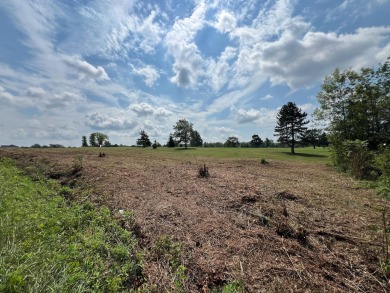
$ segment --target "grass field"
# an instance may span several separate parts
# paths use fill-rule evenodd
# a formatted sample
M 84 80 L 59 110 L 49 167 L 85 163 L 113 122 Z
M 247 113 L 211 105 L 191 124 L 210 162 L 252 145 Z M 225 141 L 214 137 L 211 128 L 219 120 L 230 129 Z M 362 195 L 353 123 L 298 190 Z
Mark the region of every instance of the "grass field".
M 263 158 L 267 160 L 285 160 L 311 162 L 320 162 L 329 163 L 329 153 L 328 149 L 318 148 L 315 149 L 311 148 L 296 148 L 296 154 L 291 154 L 290 149 L 288 148 L 190 148 L 186 149 L 182 148 L 159 148 L 155 150 L 151 149 L 147 151 L 154 152 L 159 152 L 161 154 L 174 157 L 179 156 L 186 157 L 191 156 L 203 158 L 251 159 L 259 159 Z
M 103 279 L 98 285 L 104 291 L 119 291 L 136 287 L 142 292 L 278 292 L 291 290 L 297 292 L 386 292 L 389 288 L 381 267 L 383 256 L 382 210 L 390 204 L 376 196 L 374 191 L 345 175 L 335 172 L 329 165 L 329 153 L 327 149 L 298 148 L 293 156 L 287 148 L 248 149 L 244 148 L 156 148 L 113 147 L 109 148 L 22 149 L 0 151 L 0 156 L 11 157 L 28 178 L 12 167 L 13 172 L 1 169 L 3 195 L 0 210 L 0 233 L 8 235 L 0 245 L 7 248 L 0 257 L 0 289 L 25 285 L 42 258 L 54 263 L 53 270 L 45 263 L 37 271 L 37 290 L 41 288 L 44 271 L 53 276 L 50 281 L 68 284 L 63 277 L 74 274 L 68 264 L 77 263 L 76 268 L 93 268 L 83 274 L 76 270 L 76 283 L 87 288 L 96 278 Z M 111 217 L 117 218 L 119 210 L 133 211 L 134 215 L 132 228 L 138 240 L 118 249 L 105 244 L 106 238 L 79 241 L 90 234 L 104 236 Z M 87 221 L 88 225 L 80 225 L 81 230 L 67 240 L 69 218 L 80 218 L 79 222 L 85 222 L 85 218 L 65 205 L 64 216 L 58 217 L 59 224 L 50 218 L 60 212 L 56 207 L 62 202 L 69 202 L 79 211 L 90 207 L 97 211 L 98 219 Z M 116 259 L 126 251 L 141 252 L 142 257 L 125 261 L 142 268 L 142 279 L 126 279 L 133 274 L 121 274 L 121 259 Z M 48 249 L 58 243 L 74 243 L 82 257 L 65 262 L 68 249 L 53 254 Z M 20 245 L 10 249 L 14 238 L 23 241 L 23 234 L 33 235 L 31 242 L 42 244 L 42 249 L 22 251 Z M 209 168 L 210 175 L 207 179 L 198 177 L 198 166 L 205 163 Z M 104 260 L 109 254 L 113 275 L 106 274 L 101 268 L 107 265 Z M 54 189 L 39 186 L 48 178 L 55 179 Z M 81 254 L 97 246 L 92 255 Z M 21 225 L 15 235 L 15 225 Z M 86 201 L 94 204 L 83 207 Z M 269 164 L 260 164 L 264 158 Z M 28 234 L 29 229 L 39 233 Z M 66 290 L 75 288 L 67 284 Z M 57 262 L 55 255 L 62 255 Z M 134 250 L 135 243 L 140 250 Z M 61 288 L 54 283 L 53 288 Z
M 289 148 L 204 148 L 195 148 L 189 147 L 188 149 L 180 148 L 176 148 L 160 147 L 156 149 L 149 148 L 129 147 L 111 147 L 109 148 L 73 148 L 67 149 L 69 152 L 85 154 L 92 153 L 103 152 L 117 156 L 135 156 L 140 155 L 144 156 L 169 158 L 174 159 L 183 159 L 196 158 L 205 159 L 209 158 L 226 159 L 250 159 L 259 160 L 263 158 L 267 160 L 291 161 L 302 162 L 325 163 L 330 163 L 330 153 L 328 148 L 318 148 L 314 149 L 309 147 L 305 148 L 296 148 L 296 154 L 291 154 Z M 42 152 L 57 152 L 62 150 L 50 149 L 36 149 L 33 151 Z

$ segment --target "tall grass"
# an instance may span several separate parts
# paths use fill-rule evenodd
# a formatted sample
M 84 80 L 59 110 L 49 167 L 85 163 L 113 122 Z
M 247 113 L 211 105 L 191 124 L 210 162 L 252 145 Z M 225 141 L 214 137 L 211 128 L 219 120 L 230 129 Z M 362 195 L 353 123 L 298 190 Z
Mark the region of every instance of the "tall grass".
M 63 187 L 52 181 L 33 181 L 24 175 L 15 167 L 11 161 L 0 158 L 0 292 L 116 292 L 136 288 L 142 280 L 141 261 L 135 249 L 136 241 L 131 232 L 124 229 L 113 219 L 109 210 L 105 207 L 99 208 L 87 203 L 81 204 L 70 203 L 60 196 Z M 131 217 L 126 217 L 122 220 L 131 220 Z

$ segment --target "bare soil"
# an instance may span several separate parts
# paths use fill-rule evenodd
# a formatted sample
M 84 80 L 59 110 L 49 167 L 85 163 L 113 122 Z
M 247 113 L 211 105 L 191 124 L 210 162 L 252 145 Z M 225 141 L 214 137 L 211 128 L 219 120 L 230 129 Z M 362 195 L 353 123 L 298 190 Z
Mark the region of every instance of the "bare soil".
M 83 168 L 77 172 L 68 172 L 75 163 L 75 150 L 30 150 L 0 151 L 0 156 L 13 156 L 24 168 L 38 164 L 46 164 L 51 177 L 81 190 L 84 197 L 99 204 L 108 205 L 113 212 L 122 209 L 134 211 L 140 232 L 139 238 L 146 255 L 144 269 L 146 279 L 149 284 L 156 284 L 159 291 L 170 291 L 169 268 L 147 254 L 154 242 L 162 235 L 168 235 L 182 244 L 182 258 L 188 278 L 185 289 L 189 292 L 208 292 L 234 280 L 243 280 L 246 292 L 389 292 L 389 283 L 380 268 L 380 262 L 383 255 L 382 209 L 390 204 L 377 197 L 372 189 L 364 188 L 357 182 L 323 164 L 271 161 L 266 165 L 260 164 L 259 160 L 205 159 L 198 162 L 207 165 L 210 176 L 206 178 L 198 177 L 198 163 L 191 157 L 170 158 L 139 151 L 137 155 L 106 151 L 106 157 L 97 156 L 102 149 L 83 151 Z

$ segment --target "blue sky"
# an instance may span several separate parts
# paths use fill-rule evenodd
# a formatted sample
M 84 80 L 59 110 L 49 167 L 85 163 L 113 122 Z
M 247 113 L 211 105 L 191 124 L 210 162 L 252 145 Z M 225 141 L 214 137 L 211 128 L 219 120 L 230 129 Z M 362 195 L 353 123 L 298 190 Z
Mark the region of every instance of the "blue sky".
M 80 146 L 82 136 L 98 131 L 108 134 L 112 143 L 131 145 L 135 143 L 139 130 L 145 130 L 153 140 L 166 143 L 176 121 L 183 118 L 192 122 L 206 142 L 224 141 L 230 136 L 238 136 L 241 141 L 249 141 L 254 133 L 273 139 L 277 109 L 292 100 L 310 115 L 317 106 L 316 95 L 325 76 L 332 73 L 336 67 L 341 69 L 371 67 L 384 62 L 390 54 L 390 0 L 299 1 L 277 0 L 261 1 L 247 0 L 181 1 L 89 0 L 0 0 L 0 144 L 13 144 L 29 146 L 35 143 L 45 144 L 58 143 L 67 146 Z

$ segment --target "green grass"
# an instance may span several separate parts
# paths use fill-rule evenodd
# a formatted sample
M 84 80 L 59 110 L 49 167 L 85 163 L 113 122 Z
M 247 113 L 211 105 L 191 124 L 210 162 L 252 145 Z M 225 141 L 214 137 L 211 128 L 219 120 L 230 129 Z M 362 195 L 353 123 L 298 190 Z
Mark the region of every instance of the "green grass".
M 0 158 L 0 292 L 114 292 L 127 291 L 136 287 L 136 283 L 141 277 L 141 260 L 136 255 L 135 246 L 136 242 L 131 232 L 124 230 L 113 217 L 106 207 L 98 208 L 89 203 L 77 204 L 68 202 L 59 194 L 64 193 L 64 188 L 52 181 L 33 181 L 24 175 L 15 167 L 11 161 Z M 124 221 L 131 221 L 132 217 L 128 212 L 123 215 L 116 215 Z
M 318 148 L 314 149 L 310 147 L 302 148 L 296 148 L 296 154 L 291 154 L 289 148 L 206 148 L 190 148 L 186 149 L 182 148 L 174 148 L 160 147 L 156 149 L 148 148 L 120 147 L 115 148 L 94 148 L 76 149 L 73 151 L 92 152 L 96 152 L 103 151 L 107 154 L 122 156 L 122 155 L 135 156 L 141 154 L 146 154 L 149 156 L 159 156 L 163 157 L 184 159 L 196 157 L 197 158 L 215 158 L 238 159 L 254 159 L 260 161 L 262 157 L 267 160 L 294 161 L 319 163 L 323 163 L 325 164 L 330 162 L 330 154 L 328 149 Z
M 146 152 L 151 155 L 184 158 L 215 158 L 238 159 L 249 159 L 260 160 L 263 158 L 267 160 L 292 161 L 329 163 L 330 162 L 328 149 L 318 148 L 314 149 L 309 147 L 305 148 L 296 148 L 296 154 L 291 154 L 289 148 L 190 148 L 186 149 L 182 148 L 168 148 L 164 147 L 154 150 L 150 148 L 146 149 L 130 148 L 122 148 L 118 150 L 112 149 L 113 152 Z

